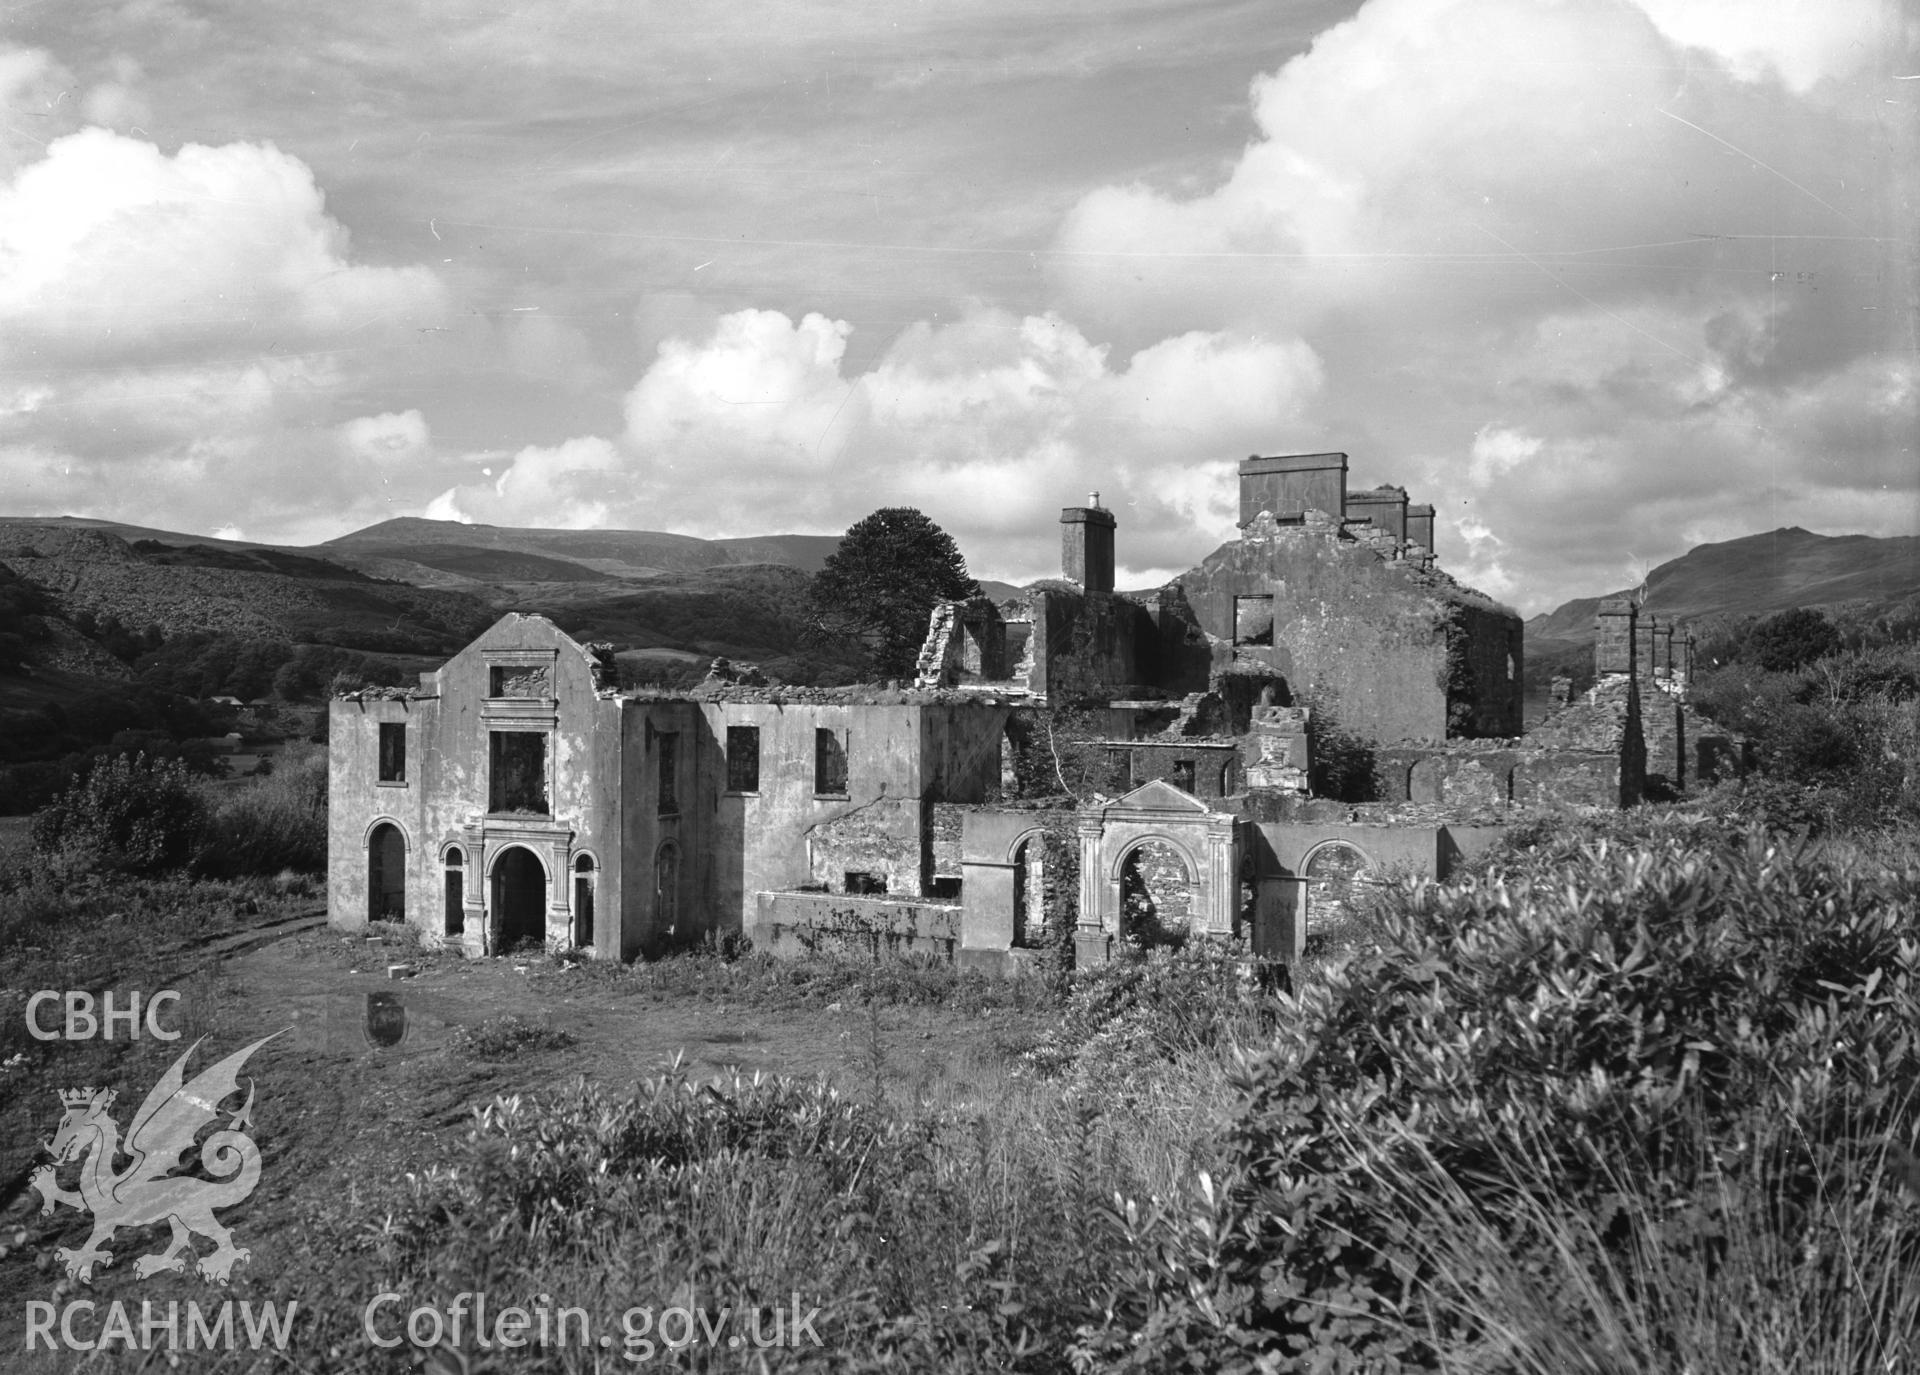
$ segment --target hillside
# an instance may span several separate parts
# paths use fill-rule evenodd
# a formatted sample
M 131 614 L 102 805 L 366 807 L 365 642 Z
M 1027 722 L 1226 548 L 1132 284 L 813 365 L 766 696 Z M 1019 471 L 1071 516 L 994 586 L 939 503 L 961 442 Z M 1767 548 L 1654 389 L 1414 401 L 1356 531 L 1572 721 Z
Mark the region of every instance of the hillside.
M 151 627 L 166 638 L 210 633 L 280 641 L 312 641 L 373 647 L 453 648 L 487 621 L 486 606 L 470 596 L 375 580 L 357 571 L 306 553 L 225 542 L 191 543 L 165 532 L 143 532 L 135 543 L 99 525 L 0 519 L 0 559 L 18 576 L 42 590 L 64 621 L 109 618 L 139 632 Z
M 408 561 L 485 582 L 582 580 L 595 575 L 630 578 L 743 564 L 780 564 L 811 574 L 839 544 L 839 536 L 787 535 L 712 540 L 663 532 L 616 530 L 573 530 L 501 527 L 408 517 L 382 522 L 320 545 L 313 552 L 357 568 L 362 560 Z M 545 570 L 529 580 L 514 569 Z
M 1920 537 L 1823 536 L 1794 527 L 1701 546 L 1654 569 L 1646 579 L 1644 603 L 1650 610 L 1675 619 L 1697 620 L 1712 616 L 1762 616 L 1793 607 L 1834 608 L 1889 605 L 1920 594 Z M 1595 611 L 1602 600 L 1637 595 L 1637 589 L 1623 589 L 1598 597 L 1575 599 L 1526 623 L 1527 646 L 1549 641 L 1591 644 Z
M 200 537 L 109 520 L 0 518 L 0 567 L 37 590 L 48 612 L 26 661 L 40 666 L 123 677 L 133 656 L 166 641 L 209 636 L 293 645 L 317 643 L 385 654 L 445 656 L 497 615 L 510 610 L 547 613 L 578 637 L 613 642 L 643 677 L 649 662 L 680 676 L 716 656 L 765 662 L 770 672 L 798 681 L 843 677 L 855 668 L 838 651 L 806 642 L 803 598 L 807 580 L 839 543 L 835 536 L 787 535 L 712 540 L 657 531 L 523 529 L 412 518 L 393 519 L 305 549 Z M 120 641 L 111 647 L 91 642 L 93 628 L 110 624 Z M 1002 598 L 1017 589 L 989 581 L 984 590 Z

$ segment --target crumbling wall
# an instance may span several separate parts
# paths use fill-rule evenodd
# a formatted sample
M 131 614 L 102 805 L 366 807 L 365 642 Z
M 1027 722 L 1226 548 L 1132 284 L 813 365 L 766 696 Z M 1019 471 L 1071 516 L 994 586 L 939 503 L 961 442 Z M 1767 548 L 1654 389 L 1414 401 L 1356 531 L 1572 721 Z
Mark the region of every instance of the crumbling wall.
M 1558 750 L 1531 752 L 1520 760 L 1513 771 L 1512 785 L 1514 802 L 1533 811 L 1620 807 L 1623 794 L 1623 758 L 1619 752 Z
M 1007 627 L 996 604 L 984 596 L 962 601 L 937 602 L 930 616 L 929 629 L 916 665 L 916 684 L 929 688 L 948 688 L 966 684 L 1008 681 L 1012 673 L 1007 654 Z
M 1243 769 L 1246 787 L 1251 790 L 1306 794 L 1312 765 L 1309 709 L 1300 707 L 1274 705 L 1254 707 L 1244 743 Z
M 1377 742 L 1444 739 L 1448 724 L 1446 603 L 1410 579 L 1404 568 L 1383 562 L 1375 553 L 1310 517 L 1307 524 L 1289 528 L 1256 521 L 1243 539 L 1223 546 L 1179 580 L 1203 629 L 1215 640 L 1216 663 L 1257 664 L 1287 681 L 1294 700 L 1338 699 L 1342 727 Z M 1236 597 L 1271 597 L 1273 643 L 1234 646 Z
M 962 870 L 962 840 L 965 814 L 970 804 L 937 802 L 930 807 L 929 842 L 931 872 L 937 886 L 942 879 L 959 880 Z
M 924 955 L 951 961 L 960 935 L 961 909 L 956 905 L 800 892 L 763 892 L 756 895 L 755 913 L 746 930 L 756 949 L 785 957 L 827 952 L 879 959 Z
M 1523 703 L 1524 627 L 1517 617 L 1496 606 L 1454 601 L 1447 608 L 1448 675 L 1447 682 L 1448 736 L 1470 738 L 1497 738 L 1518 736 L 1524 728 Z
M 1239 791 L 1241 745 L 1231 739 L 1194 739 L 1175 741 L 1151 739 L 1142 741 L 1107 742 L 1106 749 L 1124 751 L 1128 757 L 1127 787 L 1131 788 L 1152 779 L 1163 779 L 1204 800 L 1216 800 Z
M 1136 695 L 1150 690 L 1151 676 L 1142 670 L 1142 646 L 1158 644 L 1160 631 L 1146 608 L 1128 598 L 1112 593 L 1084 593 L 1069 587 L 1054 585 L 1036 588 L 1030 595 L 1032 631 L 1026 653 L 1031 660 L 1025 684 L 1033 694 L 1058 702 Z
M 1680 702 L 1664 690 L 1638 679 L 1640 720 L 1646 753 L 1646 787 L 1656 796 L 1677 794 L 1687 786 L 1688 780 L 1685 720 Z
M 1610 755 L 1619 761 L 1618 792 L 1611 805 L 1628 806 L 1637 804 L 1645 795 L 1647 752 L 1641 725 L 1638 694 L 1631 675 L 1615 674 L 1566 707 L 1550 714 L 1527 737 L 1527 744 L 1535 750 Z
M 1414 764 L 1408 779 L 1409 802 L 1469 811 L 1504 808 L 1512 799 L 1513 772 L 1520 757 L 1516 751 L 1454 750 L 1434 753 Z

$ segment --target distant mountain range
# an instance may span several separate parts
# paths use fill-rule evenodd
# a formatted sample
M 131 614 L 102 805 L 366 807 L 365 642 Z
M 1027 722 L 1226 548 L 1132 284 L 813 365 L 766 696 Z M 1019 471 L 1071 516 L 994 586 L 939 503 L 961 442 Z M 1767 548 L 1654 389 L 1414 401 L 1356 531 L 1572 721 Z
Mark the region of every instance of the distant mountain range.
M 839 536 L 787 535 L 712 540 L 664 532 L 613 530 L 573 530 L 497 527 L 408 517 L 386 521 L 317 546 L 312 552 L 377 576 L 394 577 L 421 585 L 500 584 L 532 582 L 582 582 L 643 579 L 734 565 L 759 564 L 786 566 L 811 575 L 839 545 Z
M 1679 620 L 1766 615 L 1794 607 L 1839 608 L 1895 604 L 1920 594 L 1920 537 L 1826 536 L 1791 527 L 1698 547 L 1652 570 L 1641 589 L 1623 589 L 1598 597 L 1575 599 L 1525 623 L 1529 651 L 1537 641 L 1592 642 L 1595 611 L 1604 599 L 1638 596 L 1649 611 Z
M 615 641 L 633 658 L 697 662 L 713 656 L 778 661 L 821 652 L 802 641 L 802 598 L 807 580 L 839 543 L 836 536 L 784 535 L 712 540 L 656 531 L 526 529 L 407 518 L 386 521 L 303 549 L 198 536 L 97 519 L 0 517 L 0 562 L 52 595 L 62 615 L 113 616 L 131 631 L 154 626 L 169 636 L 198 631 L 442 656 L 507 609 L 545 611 L 582 638 Z M 1763 615 L 1790 607 L 1877 608 L 1920 597 L 1920 537 L 1823 536 L 1790 528 L 1699 547 L 1651 571 L 1641 599 L 1650 610 L 1681 620 Z M 1594 612 L 1603 597 L 1578 598 L 1527 622 L 1528 678 L 1577 668 L 1592 641 Z M 1001 600 L 1019 591 L 1006 583 L 983 582 L 985 592 Z M 1608 596 L 1641 595 L 1641 589 L 1621 589 Z
M 516 610 L 548 613 L 581 639 L 612 641 L 630 658 L 698 665 L 715 656 L 754 660 L 801 676 L 837 665 L 837 650 L 804 642 L 803 596 L 808 580 L 840 543 L 838 536 L 784 535 L 713 540 L 654 531 L 524 529 L 409 518 L 385 521 L 316 546 L 291 548 L 244 540 L 225 540 L 90 518 L 0 518 L 0 562 L 51 596 L 61 619 L 93 622 L 108 617 L 137 634 L 152 626 L 169 638 L 205 632 L 294 643 L 319 642 L 381 652 L 445 657 L 501 612 Z M 62 643 L 61 663 L 76 665 L 86 657 L 67 624 L 41 637 L 42 646 Z M 989 581 L 988 595 L 1007 597 L 1018 589 Z

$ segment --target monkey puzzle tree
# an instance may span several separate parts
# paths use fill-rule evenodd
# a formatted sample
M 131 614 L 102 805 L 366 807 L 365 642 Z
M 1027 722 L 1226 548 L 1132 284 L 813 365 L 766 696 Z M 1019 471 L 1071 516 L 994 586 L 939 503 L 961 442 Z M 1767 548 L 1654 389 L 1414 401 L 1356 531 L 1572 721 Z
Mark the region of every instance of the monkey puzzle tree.
M 936 601 L 968 598 L 980 592 L 954 540 L 939 526 L 915 508 L 882 508 L 851 526 L 808 589 L 808 606 L 815 634 L 860 645 L 873 673 L 880 678 L 910 678 Z

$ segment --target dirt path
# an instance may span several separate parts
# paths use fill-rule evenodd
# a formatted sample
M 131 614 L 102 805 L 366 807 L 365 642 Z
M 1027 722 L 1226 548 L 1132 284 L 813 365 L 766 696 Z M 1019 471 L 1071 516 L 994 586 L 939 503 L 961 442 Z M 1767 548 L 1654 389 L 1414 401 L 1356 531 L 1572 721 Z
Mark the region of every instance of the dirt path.
M 617 978 L 547 958 L 470 960 L 444 955 L 421 956 L 342 936 L 323 927 L 265 941 L 250 949 L 240 940 L 221 972 L 240 1004 L 283 1017 L 291 1045 L 309 1051 L 403 1063 L 446 1053 L 456 1030 L 510 1014 L 545 1022 L 576 1037 L 574 1046 L 525 1058 L 545 1081 L 579 1075 L 613 1085 L 659 1073 L 678 1057 L 695 1077 L 762 1072 L 855 1079 L 870 1075 L 877 1037 L 891 1075 L 911 1078 L 952 1068 L 956 1038 L 970 1020 L 941 1010 L 909 1009 L 776 1010 L 635 992 Z M 405 1038 L 389 1047 L 369 1034 L 369 999 L 404 1012 Z M 390 964 L 408 966 L 414 973 L 390 978 Z

